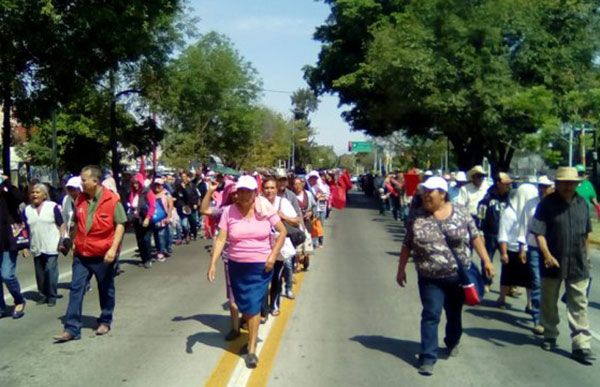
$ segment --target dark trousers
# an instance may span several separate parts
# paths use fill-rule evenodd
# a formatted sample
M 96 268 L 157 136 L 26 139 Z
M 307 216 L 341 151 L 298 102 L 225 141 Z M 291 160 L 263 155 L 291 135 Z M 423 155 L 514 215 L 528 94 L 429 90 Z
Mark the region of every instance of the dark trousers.
M 152 232 L 152 227 L 143 227 L 142 220 L 136 218 L 133 223 L 138 248 L 140 256 L 142 263 L 150 261 L 152 257 L 151 254 L 152 248 L 151 244 Z
M 3 281 L 14 300 L 15 305 L 23 304 L 26 301 L 21 293 L 19 281 L 16 276 L 16 265 L 18 253 L 17 251 L 10 251 L 6 250 L 1 252 L 0 259 L 0 310 L 4 310 L 6 307 L 4 299 L 4 290 L 2 284 Z
M 495 254 L 499 249 L 499 244 L 497 239 L 497 235 L 488 234 L 484 234 L 485 243 L 485 247 L 489 257 L 492 262 Z M 492 285 L 492 279 L 487 277 L 485 270 L 482 270 L 482 274 L 484 281 L 485 285 Z M 484 265 L 483 259 L 481 262 L 481 266 L 483 269 Z
M 420 277 L 418 282 L 420 297 L 422 305 L 421 326 L 421 349 L 420 360 L 422 364 L 433 364 L 437 361 L 438 341 L 438 327 L 440 322 L 442 307 L 446 314 L 446 325 L 444 341 L 447 347 L 451 349 L 459 343 L 462 333 L 462 308 L 464 300 L 463 292 L 457 275 L 456 277 L 441 279 L 431 279 Z
M 115 303 L 114 269 L 112 264 L 105 264 L 102 257 L 90 258 L 81 258 L 74 255 L 72 270 L 72 280 L 70 288 L 69 303 L 65 317 L 64 330 L 76 337 L 80 336 L 82 325 L 82 313 L 83 301 L 86 290 L 86 285 L 93 275 L 97 280 L 101 313 L 98 319 L 98 324 L 105 324 L 110 326 L 112 322 Z
M 284 268 L 284 262 L 277 260 L 274 265 L 272 278 L 270 288 L 270 311 L 279 310 L 280 306 L 281 295 L 283 274 Z
M 400 218 L 401 214 L 401 210 L 400 197 L 398 196 L 390 195 L 390 201 L 391 205 L 392 213 L 394 220 L 398 220 Z
M 34 257 L 34 264 L 36 280 L 39 293 L 45 297 L 48 301 L 55 300 L 58 296 L 57 290 L 58 286 L 58 279 L 59 275 L 58 268 L 58 255 L 39 254 L 41 255 Z
M 189 216 L 189 220 L 190 232 L 192 238 L 195 239 L 197 238 L 199 223 L 198 224 L 199 219 L 197 210 L 192 210 L 192 212 Z

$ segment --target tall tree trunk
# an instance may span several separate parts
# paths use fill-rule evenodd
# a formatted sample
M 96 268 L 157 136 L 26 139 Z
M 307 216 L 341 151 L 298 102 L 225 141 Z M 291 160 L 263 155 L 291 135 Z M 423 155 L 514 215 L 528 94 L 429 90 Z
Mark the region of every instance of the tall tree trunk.
M 117 130 L 116 107 L 117 99 L 116 94 L 115 75 L 112 69 L 109 74 L 110 93 L 111 97 L 110 106 L 110 137 L 111 159 L 111 167 L 113 175 L 118 190 L 119 192 L 121 187 L 120 174 L 120 155 L 118 151 Z
M 448 136 L 449 140 L 452 144 L 459 170 L 467 171 L 474 166 L 482 163 L 484 155 L 484 149 L 483 144 L 467 140 L 460 136 Z
M 3 115 L 2 138 L 2 156 L 3 174 L 10 177 L 11 172 L 10 163 L 11 132 L 11 123 L 10 121 L 12 105 L 11 88 L 9 84 L 4 84 L 2 89 Z

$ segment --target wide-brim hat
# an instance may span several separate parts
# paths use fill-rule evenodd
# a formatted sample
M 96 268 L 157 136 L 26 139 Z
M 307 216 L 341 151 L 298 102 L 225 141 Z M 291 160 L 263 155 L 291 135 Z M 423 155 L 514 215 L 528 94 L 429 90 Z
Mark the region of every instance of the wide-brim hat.
M 467 174 L 468 179 L 471 180 L 472 176 L 478 174 L 480 174 L 486 176 L 487 174 L 481 165 L 476 165 L 469 170 Z
M 508 173 L 504 172 L 500 172 L 498 175 L 498 181 L 504 184 L 512 184 L 513 182 L 513 180 Z
M 559 167 L 557 170 L 555 181 L 559 182 L 560 181 L 568 181 L 577 182 L 582 180 L 582 177 L 579 176 L 576 168 L 572 167 Z

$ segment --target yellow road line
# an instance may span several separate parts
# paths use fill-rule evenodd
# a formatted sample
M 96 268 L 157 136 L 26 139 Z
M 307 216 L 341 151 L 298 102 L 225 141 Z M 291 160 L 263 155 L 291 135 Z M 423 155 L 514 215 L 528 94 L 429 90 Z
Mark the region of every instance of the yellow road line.
M 257 368 L 253 370 L 247 385 L 250 386 L 263 386 L 267 384 L 267 380 L 273 365 L 277 351 L 288 321 L 292 314 L 295 307 L 295 300 L 290 300 L 282 297 L 281 314 L 276 317 L 268 336 L 259 354 L 259 364 Z M 227 385 L 238 363 L 241 359 L 239 353 L 243 345 L 247 343 L 247 334 L 241 336 L 230 344 L 222 356 L 213 372 L 205 385 L 209 387 L 219 387 Z M 297 296 L 300 292 L 301 286 L 304 279 L 304 272 L 295 274 L 296 282 L 294 289 Z
M 252 373 L 247 385 L 252 387 L 259 386 L 266 386 L 268 378 L 273 366 L 277 352 L 288 322 L 294 310 L 296 304 L 295 300 L 283 299 L 280 315 L 276 319 L 266 340 L 261 350 L 259 365 Z M 300 294 L 300 289 L 304 279 L 304 272 L 295 274 L 296 282 L 295 288 L 296 294 Z

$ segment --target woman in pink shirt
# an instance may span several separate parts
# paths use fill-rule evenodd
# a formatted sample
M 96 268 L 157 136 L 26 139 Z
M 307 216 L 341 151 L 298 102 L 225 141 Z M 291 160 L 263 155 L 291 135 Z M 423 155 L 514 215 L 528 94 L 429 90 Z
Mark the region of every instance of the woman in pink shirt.
M 276 212 L 262 213 L 255 212 L 255 204 L 258 186 L 256 180 L 250 176 L 241 176 L 236 185 L 237 199 L 235 203 L 229 206 L 225 207 L 219 223 L 219 233 L 215 243 L 207 275 L 209 282 L 214 282 L 216 275 L 216 264 L 227 242 L 228 267 L 233 295 L 239 310 L 248 324 L 249 337 L 248 350 L 245 360 L 248 368 L 255 368 L 258 363 L 258 358 L 255 353 L 260 319 L 261 305 L 271 280 L 273 265 L 284 243 L 286 235 L 286 230 Z M 279 234 L 275 244 L 271 246 L 271 231 L 273 227 Z

